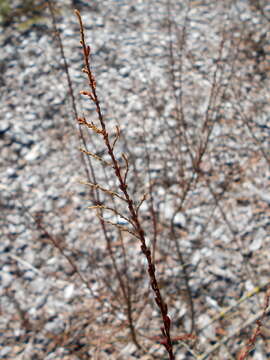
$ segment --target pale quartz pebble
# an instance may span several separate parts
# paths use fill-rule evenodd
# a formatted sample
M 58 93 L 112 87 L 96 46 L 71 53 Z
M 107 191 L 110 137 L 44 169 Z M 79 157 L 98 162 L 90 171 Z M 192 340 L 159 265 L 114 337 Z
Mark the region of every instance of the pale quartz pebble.
M 74 292 L 74 284 L 69 284 L 69 285 L 65 287 L 64 293 L 64 297 L 67 299 L 69 299 L 73 296 Z

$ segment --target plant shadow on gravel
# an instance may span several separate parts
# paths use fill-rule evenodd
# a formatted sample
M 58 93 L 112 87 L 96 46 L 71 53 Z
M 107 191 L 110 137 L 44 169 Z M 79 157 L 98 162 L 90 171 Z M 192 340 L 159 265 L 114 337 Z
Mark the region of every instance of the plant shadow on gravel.
M 57 23 L 52 2 L 48 1 L 51 16 L 67 80 L 73 115 L 78 124 L 78 141 L 80 149 L 77 156 L 85 175 L 81 185 L 89 202 L 86 211 L 93 212 L 93 221 L 89 232 L 79 246 L 73 248 L 64 238 L 48 230 L 48 220 L 40 213 L 33 214 L 21 204 L 21 209 L 41 241 L 52 246 L 61 256 L 62 261 L 69 264 L 69 272 L 62 280 L 67 283 L 67 293 L 78 287 L 78 293 L 70 308 L 61 314 L 63 320 L 62 329 L 56 334 L 47 325 L 56 319 L 45 314 L 37 323 L 22 308 L 11 291 L 3 295 L 12 302 L 26 334 L 38 332 L 46 339 L 47 349 L 44 358 L 53 354 L 64 359 L 232 359 L 245 360 L 251 353 L 266 359 L 269 355 L 269 275 L 268 262 L 269 235 L 269 181 L 270 177 L 269 130 L 269 40 L 267 36 L 270 27 L 266 2 L 250 1 L 246 10 L 252 18 L 243 21 L 240 1 L 217 4 L 220 24 L 218 31 L 209 35 L 196 11 L 202 4 L 185 1 L 181 4 L 169 0 L 162 3 L 165 16 L 160 26 L 166 34 L 163 57 L 159 59 L 152 57 L 152 62 L 142 61 L 142 77 L 129 73 L 137 108 L 130 116 L 128 109 L 116 119 L 109 117 L 111 112 L 117 115 L 121 96 L 105 100 L 95 70 L 95 48 L 88 46 L 80 12 L 76 11 L 80 26 L 83 69 L 87 82 L 80 94 L 90 102 L 90 116 L 79 103 Z M 143 48 L 138 50 L 146 60 Z M 181 9 L 181 22 L 176 18 Z M 110 105 L 103 112 L 107 100 Z M 136 95 L 136 87 L 142 92 Z M 212 20 L 206 16 L 204 22 Z

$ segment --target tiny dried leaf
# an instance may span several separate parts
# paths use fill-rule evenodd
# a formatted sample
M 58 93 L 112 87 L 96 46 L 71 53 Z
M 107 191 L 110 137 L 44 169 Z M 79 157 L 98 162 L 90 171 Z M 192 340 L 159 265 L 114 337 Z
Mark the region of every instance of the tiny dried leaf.
M 96 101 L 94 96 L 91 92 L 82 90 L 81 92 L 80 90 L 80 94 L 86 96 L 90 97 L 93 102 L 95 102 Z M 86 72 L 88 73 L 87 69 Z
M 141 206 L 146 199 L 147 195 L 148 194 L 144 194 L 141 200 L 136 209 L 136 213 L 138 214 L 138 212 Z
M 119 126 L 116 125 L 116 133 L 115 138 L 112 145 L 112 150 L 114 150 L 115 145 L 118 140 L 120 136 L 120 131 Z
M 134 226 L 132 222 L 129 218 L 126 217 L 115 209 L 112 208 L 107 206 L 101 205 L 93 205 L 95 206 L 90 206 L 87 208 L 92 209 L 101 209 L 108 210 L 112 212 L 116 215 L 123 219 L 128 223 L 129 223 Z M 118 223 L 117 225 L 119 225 Z
M 184 335 L 177 336 L 172 338 L 172 341 L 179 341 L 194 340 L 196 339 L 196 336 L 193 334 L 182 334 Z
M 89 209 L 106 209 L 106 206 L 102 205 L 94 205 L 92 206 L 88 206 Z
M 85 118 L 78 118 L 77 120 L 79 123 L 84 125 L 96 132 L 98 134 L 102 134 L 104 137 L 104 132 L 101 128 L 100 130 L 92 121 L 91 123 L 87 122 Z
M 108 220 L 106 220 L 101 216 L 97 214 L 97 215 L 100 219 L 101 220 L 105 223 L 107 223 L 116 227 L 121 231 L 127 232 L 137 238 L 139 238 L 137 234 L 131 230 L 124 226 L 122 226 L 118 224 Z
M 97 189 L 103 191 L 105 193 L 106 193 L 111 196 L 115 196 L 124 201 L 125 203 L 126 201 L 127 200 L 115 192 L 112 191 L 105 188 L 104 188 L 98 184 L 96 184 L 89 182 L 80 181 L 81 184 L 87 185 L 95 189 Z
M 128 159 L 124 153 L 123 152 L 122 157 L 124 160 L 126 164 L 126 169 L 124 177 L 124 184 L 126 184 L 127 177 L 129 169 L 129 164 Z
M 103 159 L 97 155 L 93 153 L 82 148 L 78 149 L 85 154 L 90 156 L 99 161 L 104 165 L 107 166 L 111 166 L 111 163 L 108 162 Z

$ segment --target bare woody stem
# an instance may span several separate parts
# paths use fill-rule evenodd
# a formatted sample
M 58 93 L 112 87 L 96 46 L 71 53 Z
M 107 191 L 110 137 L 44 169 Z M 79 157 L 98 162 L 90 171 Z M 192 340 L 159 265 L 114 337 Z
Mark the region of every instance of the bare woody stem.
M 108 153 L 111 159 L 113 168 L 119 184 L 119 187 L 127 204 L 135 231 L 141 243 L 141 249 L 147 260 L 151 287 L 155 295 L 155 301 L 160 310 L 162 316 L 163 326 L 161 327 L 162 335 L 161 343 L 165 346 L 170 360 L 174 360 L 173 347 L 170 331 L 171 321 L 168 315 L 168 308 L 162 297 L 156 277 L 155 272 L 156 271 L 155 266 L 152 260 L 152 256 L 150 248 L 146 246 L 145 233 L 141 225 L 133 200 L 130 196 L 128 190 L 128 186 L 126 182 L 126 175 L 123 176 L 121 172 L 120 166 L 115 156 L 113 146 L 111 144 L 101 110 L 100 103 L 96 91 L 96 82 L 90 66 L 90 47 L 86 44 L 82 19 L 79 11 L 75 9 L 75 14 L 77 15 L 80 27 L 81 39 L 81 44 L 83 49 L 84 63 L 84 67 L 83 72 L 87 74 L 89 85 L 91 92 L 81 92 L 89 97 L 95 105 L 101 129 L 102 130 L 97 132 L 102 135 Z

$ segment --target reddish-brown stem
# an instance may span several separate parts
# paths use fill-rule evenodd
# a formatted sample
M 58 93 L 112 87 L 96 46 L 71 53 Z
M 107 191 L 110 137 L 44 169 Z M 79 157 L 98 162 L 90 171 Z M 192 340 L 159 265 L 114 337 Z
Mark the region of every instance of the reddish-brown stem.
M 90 47 L 86 45 L 84 33 L 84 29 L 81 16 L 79 10 L 74 10 L 79 20 L 81 37 L 81 43 L 83 51 L 85 67 L 83 71 L 87 74 L 91 93 L 90 99 L 94 102 L 99 121 L 102 131 L 101 133 L 108 153 L 111 159 L 113 168 L 119 184 L 119 187 L 127 204 L 129 211 L 132 223 L 141 243 L 141 249 L 148 263 L 148 275 L 149 273 L 151 287 L 155 295 L 155 301 L 160 310 L 162 317 L 163 325 L 161 328 L 163 339 L 161 342 L 166 348 L 170 360 L 174 360 L 173 347 L 170 331 L 171 320 L 168 315 L 168 308 L 162 297 L 158 284 L 155 273 L 156 270 L 152 260 L 152 256 L 150 248 L 146 246 L 145 233 L 140 222 L 133 200 L 130 196 L 128 190 L 128 185 L 126 184 L 125 177 L 121 172 L 120 166 L 115 156 L 113 147 L 110 142 L 109 137 L 101 110 L 100 103 L 96 91 L 96 82 L 91 70 L 90 63 Z

